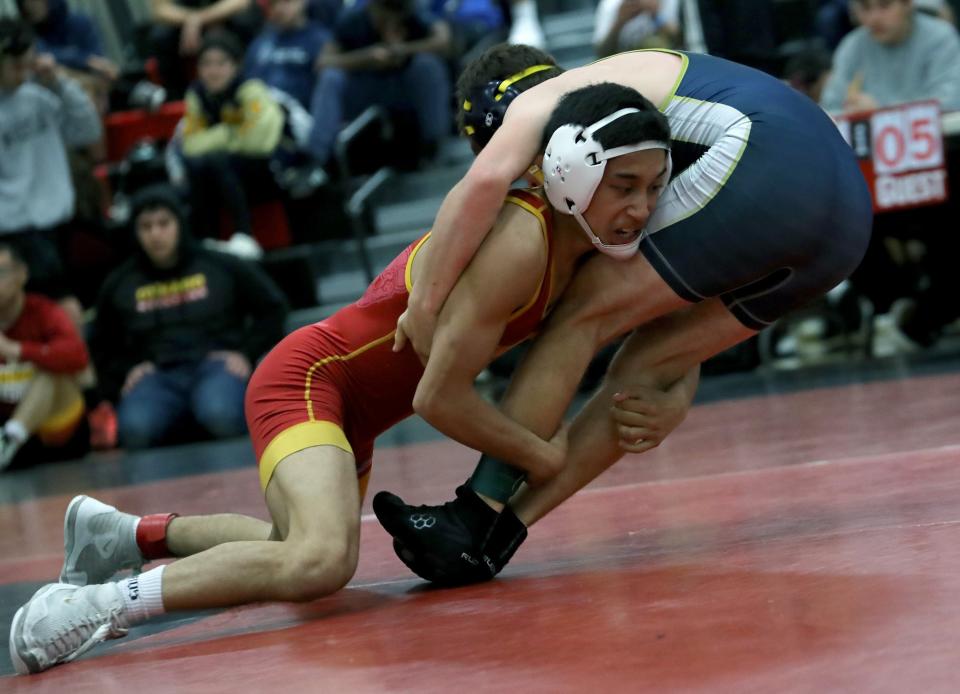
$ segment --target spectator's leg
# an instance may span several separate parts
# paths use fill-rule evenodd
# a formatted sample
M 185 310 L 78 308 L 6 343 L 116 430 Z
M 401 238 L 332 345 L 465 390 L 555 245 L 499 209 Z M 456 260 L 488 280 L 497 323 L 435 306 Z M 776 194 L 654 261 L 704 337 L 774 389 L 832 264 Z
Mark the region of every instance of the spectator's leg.
M 189 82 L 187 67 L 179 51 L 180 39 L 180 31 L 179 27 L 158 24 L 151 28 L 148 35 L 148 44 L 150 52 L 157 62 L 157 68 L 161 82 L 167 90 L 168 98 L 172 100 L 182 99 Z
M 228 166 L 235 175 L 239 183 L 248 207 L 252 204 L 277 199 L 280 195 L 280 190 L 271 169 L 271 159 L 264 157 L 256 157 L 228 155 Z
M 344 98 L 349 76 L 344 70 L 328 68 L 323 70 L 318 80 L 312 97 L 310 110 L 315 122 L 308 143 L 309 151 L 315 161 L 321 166 L 325 166 L 331 156 L 336 138 L 344 119 Z
M 214 437 L 223 438 L 239 436 L 247 432 L 244 411 L 244 397 L 247 380 L 227 371 L 224 361 L 217 359 L 207 359 L 197 368 L 195 382 L 191 395 L 191 408 L 195 420 Z
M 447 66 L 438 55 L 421 53 L 413 56 L 410 62 L 400 75 L 399 85 L 407 103 L 415 109 L 421 136 L 425 144 L 434 148 L 451 130 L 452 120 L 451 107 L 451 84 Z
M 168 438 L 174 426 L 186 416 L 188 404 L 188 394 L 175 370 L 157 370 L 146 375 L 121 399 L 117 408 L 118 428 L 118 437 L 121 446 L 132 449 L 145 448 L 162 443 Z
M 73 376 L 42 371 L 37 371 L 27 389 L 4 426 L 4 439 L 0 444 L 0 469 L 11 461 L 19 448 L 34 434 L 46 425 L 50 428 L 57 428 L 58 420 L 69 421 L 75 425 L 78 418 L 83 412 L 83 401 Z
M 226 153 L 212 153 L 203 156 L 185 158 L 189 181 L 192 207 L 194 214 L 194 234 L 199 237 L 219 237 L 220 219 L 220 211 L 224 208 L 229 212 L 233 223 L 233 231 L 239 231 L 252 236 L 252 227 L 250 211 L 246 195 L 240 179 L 232 165 L 232 157 Z

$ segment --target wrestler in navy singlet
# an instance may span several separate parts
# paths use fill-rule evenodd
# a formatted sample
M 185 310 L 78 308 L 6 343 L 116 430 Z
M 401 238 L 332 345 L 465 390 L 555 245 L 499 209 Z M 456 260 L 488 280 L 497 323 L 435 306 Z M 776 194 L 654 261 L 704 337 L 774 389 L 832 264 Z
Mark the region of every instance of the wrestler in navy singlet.
M 872 225 L 872 206 L 869 191 L 850 147 L 843 140 L 833 122 L 813 101 L 765 73 L 709 55 L 670 52 L 682 56 L 684 64 L 675 92 L 659 106 L 669 119 L 678 173 L 663 194 L 649 224 L 640 249 L 662 277 L 683 298 L 692 301 L 719 295 L 734 315 L 749 328 L 762 329 L 787 312 L 828 291 L 856 268 L 866 250 Z

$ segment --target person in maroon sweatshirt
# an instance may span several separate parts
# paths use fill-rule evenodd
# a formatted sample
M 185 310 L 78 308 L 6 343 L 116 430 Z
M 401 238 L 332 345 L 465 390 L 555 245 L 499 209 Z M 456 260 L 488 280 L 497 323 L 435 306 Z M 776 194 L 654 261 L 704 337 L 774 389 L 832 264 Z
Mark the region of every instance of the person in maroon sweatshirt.
M 14 245 L 0 241 L 0 419 L 3 423 L 0 433 L 0 471 L 9 466 L 25 442 L 35 434 L 43 446 L 51 448 L 63 447 L 72 440 L 84 418 L 85 406 L 77 381 L 89 362 L 86 347 L 73 322 L 65 311 L 53 301 L 40 295 L 24 292 L 28 276 L 27 266 Z

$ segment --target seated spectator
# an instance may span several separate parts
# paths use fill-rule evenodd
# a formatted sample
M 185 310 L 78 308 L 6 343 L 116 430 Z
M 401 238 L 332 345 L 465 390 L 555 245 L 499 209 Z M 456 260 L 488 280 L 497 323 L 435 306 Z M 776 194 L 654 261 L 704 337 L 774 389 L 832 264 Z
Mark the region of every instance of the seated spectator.
M 680 4 L 679 0 L 600 0 L 595 17 L 594 47 L 598 57 L 605 57 L 623 51 L 646 48 L 678 48 L 681 37 L 679 18 Z
M 60 246 L 66 241 L 67 225 L 75 216 L 76 195 L 68 160 L 68 147 L 88 146 L 100 140 L 102 132 L 101 122 L 93 105 L 78 83 L 62 73 L 52 55 L 35 53 L 33 32 L 28 25 L 18 19 L 0 19 L 0 238 L 18 246 L 30 269 L 32 290 L 62 300 L 77 322 L 81 320 L 80 307 L 65 284 Z
M 190 82 L 193 69 L 193 60 L 200 49 L 203 35 L 212 28 L 225 29 L 240 37 L 244 45 L 252 40 L 261 27 L 262 17 L 258 4 L 252 0 L 150 0 L 152 18 L 154 23 L 148 38 L 151 54 L 157 59 L 157 67 L 161 80 L 171 99 L 181 99 Z
M 960 38 L 955 28 L 946 22 L 915 11 L 911 0 L 853 0 L 854 12 L 861 25 L 842 40 L 833 58 L 833 70 L 823 91 L 821 105 L 829 112 L 852 112 L 869 110 L 886 105 L 924 99 L 938 99 L 945 110 L 960 109 Z
M 16 0 L 23 20 L 31 24 L 37 36 L 37 52 L 52 54 L 58 64 L 71 71 L 70 75 L 80 81 L 102 114 L 107 112 L 109 100 L 109 90 L 120 74 L 118 67 L 105 56 L 101 36 L 94 22 L 85 14 L 69 9 L 66 0 Z
M 198 79 L 187 92 L 182 144 L 191 201 L 193 228 L 200 234 L 215 238 L 219 236 L 222 210 L 229 213 L 235 231 L 223 249 L 248 258 L 256 258 L 263 254 L 254 238 L 249 201 L 251 194 L 263 198 L 279 195 L 273 172 L 273 162 L 282 162 L 284 152 L 281 146 L 285 123 L 284 111 L 259 79 L 242 81 L 239 68 L 242 60 L 242 48 L 235 37 L 219 30 L 205 37 L 198 55 Z
M 193 422 L 214 438 L 236 436 L 245 433 L 243 402 L 246 383 L 254 363 L 282 337 L 287 307 L 280 291 L 256 264 L 197 246 L 190 236 L 180 202 L 171 186 L 157 185 L 140 190 L 131 204 L 137 246 L 134 257 L 111 273 L 103 286 L 89 343 L 98 372 L 101 395 L 117 405 L 119 443 L 126 448 L 142 448 L 171 442 L 182 424 Z
M 450 78 L 443 57 L 450 48 L 450 30 L 445 22 L 416 11 L 413 0 L 371 0 L 366 4 L 354 6 L 341 14 L 334 31 L 334 39 L 325 46 L 321 62 L 323 69 L 313 96 L 311 111 L 314 117 L 314 126 L 309 149 L 317 163 L 324 167 L 331 156 L 336 137 L 344 122 L 357 116 L 370 105 L 381 105 L 392 111 L 411 111 L 416 115 L 424 156 L 431 157 L 441 139 L 451 131 L 452 123 Z
M 844 37 L 833 58 L 833 71 L 823 91 L 821 106 L 832 112 L 857 112 L 902 102 L 934 98 L 939 100 L 945 110 L 960 108 L 960 39 L 955 28 L 948 23 L 914 10 L 911 0 L 853 0 L 854 12 L 862 26 Z M 956 295 L 957 275 L 951 261 L 957 250 L 954 235 L 945 229 L 955 217 L 950 201 L 944 211 L 930 209 L 935 219 L 941 220 L 917 230 L 903 214 L 888 213 L 875 217 L 873 235 L 863 262 L 850 279 L 854 288 L 868 299 L 877 315 L 891 311 L 884 325 L 914 342 L 914 348 L 934 344 L 944 326 L 957 317 L 955 303 L 942 301 L 942 297 Z M 890 250 L 911 238 L 920 239 L 926 250 L 923 283 L 913 282 L 907 265 L 897 263 Z M 895 304 L 916 309 L 890 311 Z
M 324 45 L 331 37 L 328 29 L 310 20 L 307 14 L 307 0 L 269 0 L 265 27 L 247 49 L 243 72 L 245 78 L 259 80 L 294 97 L 304 108 L 309 108 L 311 95 L 316 81 L 319 58 Z
M 82 436 L 78 436 L 84 417 L 84 401 L 77 382 L 88 363 L 87 350 L 73 322 L 61 308 L 45 297 L 25 292 L 28 272 L 25 262 L 13 245 L 0 240 L 0 418 L 4 422 L 0 434 L 0 471 L 8 467 L 31 436 L 36 435 L 41 448 L 54 449 L 66 447 L 83 452 Z

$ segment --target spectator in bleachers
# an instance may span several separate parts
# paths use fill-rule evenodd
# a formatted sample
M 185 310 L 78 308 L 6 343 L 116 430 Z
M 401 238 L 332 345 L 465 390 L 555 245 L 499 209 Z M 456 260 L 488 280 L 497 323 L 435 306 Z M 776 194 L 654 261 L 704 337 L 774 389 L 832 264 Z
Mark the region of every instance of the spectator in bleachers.
M 325 46 L 321 62 L 322 71 L 312 101 L 311 112 L 315 119 L 310 144 L 311 153 L 319 165 L 327 165 L 336 137 L 345 121 L 358 115 L 370 105 L 381 105 L 392 111 L 414 111 L 425 157 L 431 156 L 441 139 L 451 131 L 452 122 L 450 77 L 444 59 L 450 48 L 450 28 L 445 22 L 417 10 L 414 0 L 371 0 L 346 10 L 341 14 L 334 31 L 334 39 Z
M 821 105 L 830 112 L 856 112 L 896 103 L 935 98 L 939 100 L 945 110 L 960 109 L 960 38 L 955 27 L 942 20 L 915 11 L 912 0 L 853 0 L 854 12 L 861 25 L 842 40 L 833 58 L 833 71 L 823 91 Z
M 111 86 L 119 76 L 119 69 L 105 54 L 99 30 L 90 17 L 83 13 L 71 10 L 65 0 L 16 0 L 21 16 L 32 25 L 37 37 L 37 52 L 51 54 L 61 66 L 71 71 L 71 76 L 80 81 L 102 114 L 108 110 L 108 94 Z
M 600 0 L 595 17 L 594 47 L 598 57 L 605 57 L 622 51 L 645 48 L 678 48 L 681 35 L 679 20 L 680 4 L 679 0 Z
M 157 61 L 157 70 L 170 98 L 181 99 L 190 82 L 194 59 L 200 49 L 203 36 L 209 29 L 218 28 L 225 29 L 238 36 L 244 44 L 252 40 L 262 25 L 262 16 L 258 3 L 253 0 L 151 0 L 152 19 L 155 23 L 149 34 L 150 51 Z
M 132 217 L 137 244 L 134 257 L 114 271 L 104 282 L 90 339 L 103 397 L 117 404 L 119 443 L 127 448 L 142 448 L 171 441 L 181 425 L 192 421 L 213 437 L 237 436 L 245 432 L 243 404 L 246 382 L 257 359 L 282 337 L 288 307 L 279 289 L 256 264 L 198 246 L 191 237 L 179 199 L 170 185 L 156 185 L 141 190 L 132 201 Z
M 76 381 L 88 364 L 87 350 L 73 322 L 63 309 L 49 299 L 24 291 L 29 274 L 26 264 L 13 245 L 0 240 L 0 422 L 0 471 L 9 466 L 23 445 L 36 433 L 41 450 L 65 448 L 76 451 L 85 437 L 78 435 L 84 414 L 84 401 Z
M 246 78 L 257 79 L 294 97 L 304 108 L 309 108 L 311 96 L 316 82 L 319 58 L 324 45 L 332 36 L 327 28 L 309 19 L 307 12 L 307 0 L 269 0 L 266 25 L 247 50 L 243 73 Z
M 67 226 L 75 216 L 76 196 L 68 159 L 68 148 L 90 145 L 99 141 L 102 134 L 101 121 L 91 101 L 78 83 L 62 73 L 52 55 L 35 53 L 32 29 L 20 19 L 0 19 L 0 238 L 18 246 L 30 269 L 32 290 L 59 299 L 77 322 L 81 320 L 81 309 L 66 283 L 60 249 L 69 231 Z
M 253 235 L 250 205 L 251 200 L 280 196 L 273 172 L 273 162 L 283 159 L 284 112 L 263 82 L 254 79 L 243 81 L 240 71 L 243 56 L 240 42 L 227 32 L 215 31 L 206 36 L 198 54 L 198 79 L 187 91 L 182 146 L 190 193 L 193 227 L 197 233 L 216 239 L 219 235 L 222 211 L 229 213 L 233 231 L 223 250 L 254 259 L 263 254 Z

